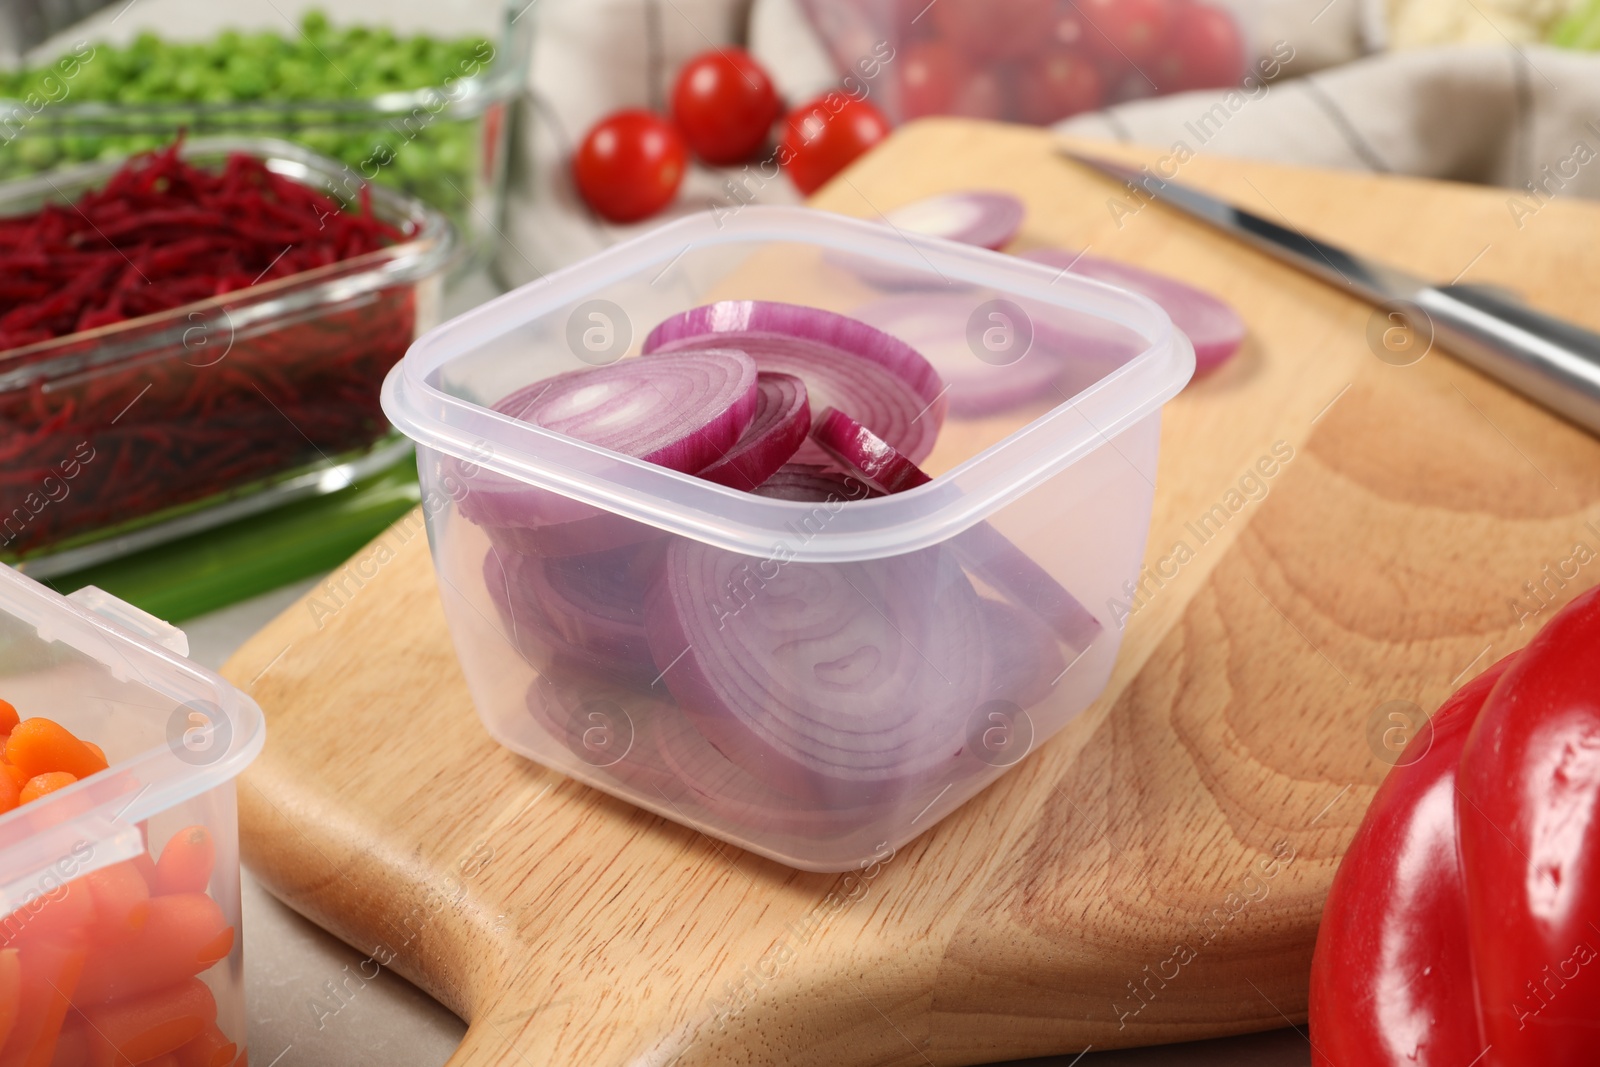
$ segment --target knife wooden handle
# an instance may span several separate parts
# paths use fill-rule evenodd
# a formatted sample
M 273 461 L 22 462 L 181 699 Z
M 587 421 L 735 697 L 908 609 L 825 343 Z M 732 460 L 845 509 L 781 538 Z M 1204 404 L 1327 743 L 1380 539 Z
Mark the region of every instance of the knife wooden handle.
M 1414 301 L 1431 320 L 1434 340 L 1452 354 L 1595 435 L 1600 436 L 1600 334 L 1538 311 L 1499 291 L 1465 284 L 1424 288 Z

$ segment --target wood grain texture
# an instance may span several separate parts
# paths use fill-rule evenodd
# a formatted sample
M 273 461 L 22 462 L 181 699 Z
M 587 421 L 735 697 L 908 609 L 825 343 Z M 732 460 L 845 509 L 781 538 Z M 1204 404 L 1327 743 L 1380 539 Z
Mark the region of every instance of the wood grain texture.
M 1407 368 L 1381 363 L 1367 347 L 1368 307 L 1154 206 L 1115 218 L 1118 187 L 1057 158 L 1046 133 L 943 120 L 911 126 L 825 191 L 820 206 L 867 217 L 938 190 L 1010 188 L 1031 206 L 1019 247 L 1060 244 L 1154 266 L 1218 293 L 1243 311 L 1252 333 L 1241 357 L 1167 406 L 1148 563 L 1167 568 L 1131 619 L 1113 683 L 1095 706 L 974 801 L 878 867 L 848 876 L 800 874 L 637 811 L 499 749 L 479 726 L 451 650 L 418 517 L 412 516 L 333 578 L 347 590 L 333 615 L 298 604 L 242 649 L 225 670 L 267 710 L 268 748 L 240 783 L 245 862 L 290 905 L 425 988 L 472 1023 L 459 1065 L 959 1064 L 1266 1029 L 1304 1018 L 1309 961 L 1327 884 L 1385 766 L 1373 711 L 1389 700 L 1433 708 L 1455 686 L 1526 640 L 1553 608 L 1600 578 L 1599 562 L 1557 587 L 1544 572 L 1599 536 L 1600 444 L 1436 352 Z M 1428 276 L 1507 284 L 1549 310 L 1600 327 L 1591 280 L 1600 275 L 1600 207 L 1557 201 L 1517 228 L 1501 191 L 1196 157 L 1180 178 Z M 1203 544 L 1192 525 L 1220 502 L 1228 518 Z M 1293 454 L 1258 484 L 1247 477 L 1275 446 Z M 1257 498 L 1228 513 L 1229 490 Z

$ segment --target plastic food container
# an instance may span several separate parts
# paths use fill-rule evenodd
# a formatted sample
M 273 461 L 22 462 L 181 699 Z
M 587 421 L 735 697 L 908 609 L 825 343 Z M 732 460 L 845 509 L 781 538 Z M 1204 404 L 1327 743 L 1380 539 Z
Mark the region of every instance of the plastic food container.
M 1082 711 L 1106 685 L 1120 642 L 1127 583 L 1136 580 L 1149 524 L 1161 408 L 1193 375 L 1193 350 L 1156 305 L 1140 296 L 1012 258 L 806 209 L 751 207 L 719 222 L 705 214 L 673 224 L 501 297 L 421 338 L 384 384 L 384 411 L 417 444 L 430 539 L 446 615 L 478 712 L 491 734 L 518 753 L 663 816 L 798 868 L 832 872 L 875 861 L 940 820 Z M 714 300 L 771 299 L 853 314 L 886 296 L 926 290 L 951 314 L 948 345 L 1032 390 L 1008 409 L 948 418 L 927 462 L 932 484 L 883 499 L 799 503 L 742 493 L 569 439 L 489 410 L 501 398 L 547 376 L 630 356 L 661 319 Z M 834 754 L 848 772 L 811 774 L 789 757 L 800 714 L 759 722 L 776 696 L 821 721 L 845 704 L 876 722 Z M 855 649 L 851 630 L 824 655 L 807 643 L 820 634 L 783 631 L 783 613 L 831 597 L 873 638 Z M 737 722 L 696 696 L 706 686 L 743 687 L 748 715 Z M 916 751 L 916 772 L 875 779 L 872 752 Z M 1000 359 L 992 342 L 1000 312 L 1017 345 Z M 515 518 L 532 509 L 553 520 L 533 534 Z M 1084 612 L 1068 633 L 1053 624 L 1066 608 Z M 1040 381 L 1034 362 L 1049 358 L 1059 369 Z M 951 411 L 968 406 L 951 385 Z M 889 681 L 864 692 L 863 675 Z
M 381 414 L 377 394 L 383 377 L 419 333 L 436 322 L 443 272 L 457 252 L 452 228 L 441 213 L 393 190 L 373 186 L 373 211 L 388 221 L 416 227 L 414 238 L 389 248 L 173 310 L 0 353 L 0 426 L 5 460 L 0 473 L 0 560 L 17 561 L 37 576 L 60 573 L 305 496 L 336 490 L 403 458 L 408 443 L 392 432 Z M 216 139 L 189 143 L 184 155 L 194 163 L 220 163 L 235 149 L 261 158 L 277 173 L 336 195 L 343 194 L 339 166 L 298 146 L 273 141 Z M 109 161 L 0 186 L 0 217 L 34 211 L 43 203 L 64 201 L 104 182 L 121 164 Z
M 1155 95 L 1238 84 L 1247 72 L 1246 36 L 1234 13 L 1214 0 L 972 0 L 801 0 L 801 5 L 853 91 L 864 85 L 876 105 L 895 123 L 942 114 L 1043 125 L 1104 106 Z
M 64 599 L 11 569 L 0 566 L 0 692 L 24 718 L 44 715 L 104 749 L 110 769 L 0 816 L 0 1019 L 6 1019 L 4 999 L 20 995 L 19 1010 L 0 1047 L 4 1062 L 79 1067 L 125 1061 L 96 1039 L 102 1034 L 126 1055 L 192 1040 L 197 1063 L 243 1063 L 245 1040 L 239 869 L 234 779 L 259 751 L 265 738 L 260 708 L 221 678 L 184 660 L 184 634 L 91 588 Z M 176 839 L 180 851 L 198 828 L 210 837 L 216 857 L 203 892 L 157 880 L 152 865 Z
M 516 20 L 522 5 L 499 0 L 469 0 L 449 5 L 446 12 L 424 0 L 397 0 L 381 5 L 343 0 L 207 3 L 196 0 L 141 0 L 136 5 L 112 5 L 30 51 L 25 67 L 45 66 L 67 57 L 56 78 L 28 100 L 0 100 L 0 177 L 19 177 L 62 166 L 121 156 L 167 144 L 182 130 L 190 136 L 274 137 L 297 142 L 338 161 L 348 181 L 370 180 L 399 190 L 444 211 L 456 225 L 474 259 L 484 256 L 496 237 L 504 196 L 508 112 L 526 76 L 529 20 Z M 417 90 L 376 92 L 363 98 L 328 100 L 303 92 L 286 99 L 154 103 L 185 87 L 173 84 L 194 72 L 151 69 L 117 102 L 86 99 L 83 83 L 111 76 L 99 44 L 127 46 L 146 33 L 171 42 L 209 41 L 230 30 L 239 36 L 239 72 L 224 71 L 211 76 L 218 87 L 257 77 L 248 64 L 253 35 L 264 33 L 299 41 L 302 15 L 321 10 L 334 28 L 371 27 L 375 32 L 455 38 L 477 35 L 489 43 L 492 53 L 486 61 L 468 57 L 447 84 Z

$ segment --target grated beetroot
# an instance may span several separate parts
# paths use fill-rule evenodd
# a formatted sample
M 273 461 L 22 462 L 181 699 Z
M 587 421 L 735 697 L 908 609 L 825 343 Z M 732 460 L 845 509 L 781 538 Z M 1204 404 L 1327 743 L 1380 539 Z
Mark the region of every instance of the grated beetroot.
M 388 430 L 377 400 L 382 378 L 414 339 L 415 303 L 410 285 L 398 285 L 234 332 L 225 301 L 173 323 L 170 316 L 151 321 L 150 330 L 184 336 L 164 344 L 142 344 L 139 324 L 74 340 L 72 335 L 159 314 L 381 250 L 409 235 L 374 216 L 366 189 L 356 210 L 269 170 L 260 159 L 237 153 L 212 172 L 179 158 L 180 143 L 130 159 L 107 183 L 69 205 L 50 204 L 30 215 L 0 219 L 0 553 L 19 554 L 205 498 L 317 460 L 367 446 Z

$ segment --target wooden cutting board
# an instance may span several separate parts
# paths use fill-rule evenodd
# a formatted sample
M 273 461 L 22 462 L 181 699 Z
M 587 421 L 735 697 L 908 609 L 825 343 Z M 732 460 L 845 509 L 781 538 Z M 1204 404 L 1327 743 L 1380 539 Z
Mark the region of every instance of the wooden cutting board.
M 402 523 L 311 595 L 241 649 L 225 671 L 267 710 L 270 739 L 239 789 L 245 862 L 287 903 L 436 996 L 472 1024 L 454 1065 L 944 1065 L 1169 1041 L 1284 1026 L 1305 1018 L 1308 967 L 1327 885 L 1377 783 L 1410 704 L 1431 711 L 1450 690 L 1529 638 L 1540 620 L 1600 576 L 1600 564 L 1569 565 L 1577 542 L 1600 547 L 1600 444 L 1436 352 L 1407 367 L 1378 359 L 1368 342 L 1371 309 L 1058 159 L 1046 133 L 945 120 L 911 126 L 825 191 L 819 206 L 866 217 L 939 190 L 1008 188 L 1029 202 L 1029 221 L 1015 248 L 1057 244 L 1153 266 L 1220 294 L 1242 311 L 1252 331 L 1244 353 L 1166 408 L 1147 580 L 1111 685 L 1097 704 L 993 787 L 880 866 L 844 877 L 798 873 L 631 808 L 500 749 L 479 726 L 453 654 L 418 518 Z M 1200 156 L 1181 165 L 1180 178 L 1430 277 L 1509 285 L 1541 307 L 1600 328 L 1600 205 L 1557 201 L 1516 221 L 1506 191 L 1282 167 Z M 1165 153 L 1125 150 L 1122 158 L 1153 161 Z

